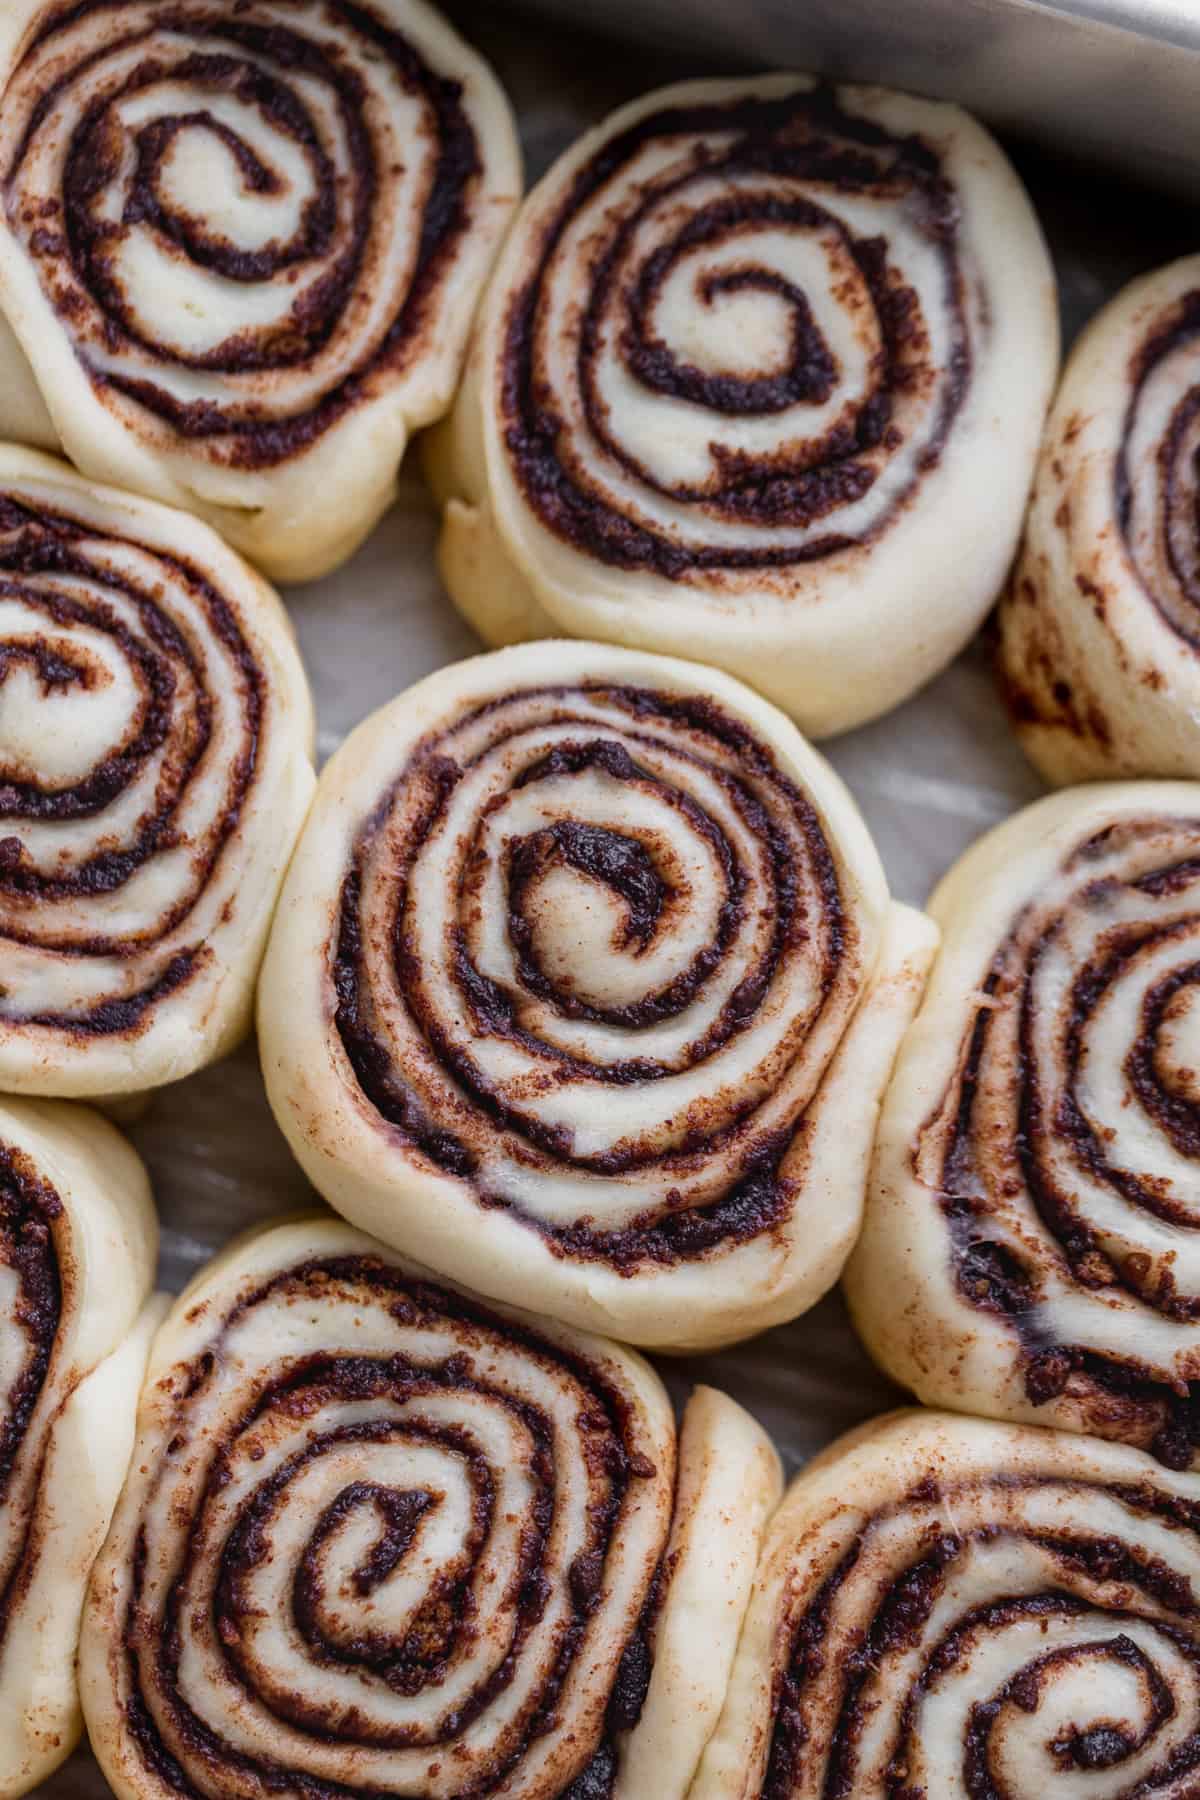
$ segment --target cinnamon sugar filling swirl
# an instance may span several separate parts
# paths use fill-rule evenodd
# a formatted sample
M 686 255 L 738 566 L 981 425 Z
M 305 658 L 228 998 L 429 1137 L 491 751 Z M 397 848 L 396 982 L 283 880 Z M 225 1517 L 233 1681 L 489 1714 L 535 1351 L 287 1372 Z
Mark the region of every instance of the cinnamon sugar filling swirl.
M 817 735 L 847 728 L 896 704 L 956 653 L 996 595 L 1012 556 L 1057 359 L 1053 277 L 1035 219 L 1015 174 L 989 136 L 959 110 L 872 88 L 830 88 L 795 75 L 670 87 L 625 107 L 561 158 L 525 204 L 493 275 L 455 412 L 431 439 L 428 466 L 446 507 L 441 563 L 452 597 L 491 644 L 563 632 L 700 658 L 746 679 Z
M 518 1795 L 530 1800 L 684 1799 L 722 1701 L 766 1517 L 779 1493 L 778 1461 L 759 1428 L 724 1396 L 701 1389 L 687 1410 L 679 1444 L 666 1394 L 648 1365 L 615 1345 L 483 1306 L 336 1221 L 311 1219 L 266 1229 L 230 1248 L 182 1296 L 157 1342 L 143 1401 L 135 1466 L 94 1579 L 81 1656 L 89 1730 L 104 1771 L 122 1800 L 241 1797 L 290 1788 L 316 1800 Z
M 0 343 L 0 430 L 43 444 L 56 436 L 84 473 L 197 511 L 276 579 L 312 579 L 349 555 L 389 504 L 407 436 L 449 404 L 480 286 L 520 191 L 519 160 L 507 105 L 489 70 L 423 0 L 94 0 L 64 8 L 42 0 L 13 0 L 0 20 L 0 307 L 10 328 Z
M 690 1800 L 1037 1800 L 1058 1793 L 1094 1800 L 1143 1795 L 1188 1800 L 1200 1775 L 1200 1480 L 1167 1472 L 1137 1451 L 1080 1437 L 913 1411 L 875 1422 L 831 1447 L 794 1482 L 769 1531 L 721 1725 L 711 1741 Z
M 785 719 L 736 683 L 690 665 L 598 646 L 553 644 L 502 652 L 441 671 L 362 725 L 327 768 L 281 902 L 260 989 L 260 1039 L 269 1098 L 294 1151 L 319 1189 L 348 1218 L 482 1291 L 641 1343 L 677 1348 L 734 1340 L 805 1309 L 834 1281 L 857 1230 L 877 1103 L 931 954 L 932 927 L 889 903 L 878 858 L 846 790 Z
M 1015 727 L 1026 750 L 1048 780 L 1059 784 L 1108 776 L 1200 776 L 1200 477 L 1200 258 L 1193 255 L 1134 282 L 1098 314 L 1072 352 L 1048 426 L 1021 554 L 1000 614 L 999 671 Z
M 56 1103 L 0 1102 L 0 1791 L 11 1797 L 30 1791 L 66 1759 L 80 1734 L 82 1723 L 75 1667 L 83 1599 L 90 1570 L 108 1528 L 132 1448 L 136 1404 L 157 1309 L 148 1301 L 157 1247 L 157 1226 L 146 1175 L 136 1155 L 108 1123 L 87 1109 Z
M 1200 995 L 1200 788 L 1182 782 L 1085 786 L 1038 803 L 986 836 L 950 873 L 930 903 L 945 937 L 922 1009 L 901 1049 L 883 1111 L 864 1232 L 846 1275 L 856 1323 L 880 1361 L 927 1402 L 1089 1432 L 1145 1446 L 1171 1467 L 1188 1467 L 1200 1448 L 1200 1216 L 1196 1200 L 1200 1133 L 1196 1072 Z
M 186 1075 L 230 1048 L 247 1029 L 255 978 L 283 870 L 312 793 L 312 707 L 291 628 L 277 598 L 208 528 L 180 513 L 93 485 L 37 453 L 0 445 L 0 1086 L 26 1093 L 106 1096 L 146 1089 Z

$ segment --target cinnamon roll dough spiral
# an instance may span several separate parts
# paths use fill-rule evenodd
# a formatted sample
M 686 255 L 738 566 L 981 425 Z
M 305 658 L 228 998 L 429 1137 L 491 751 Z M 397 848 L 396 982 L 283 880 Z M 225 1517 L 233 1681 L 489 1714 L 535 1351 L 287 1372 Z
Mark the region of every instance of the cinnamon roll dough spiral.
M 933 929 L 923 917 L 890 904 L 878 856 L 842 783 L 782 716 L 735 681 L 694 665 L 600 645 L 561 642 L 516 647 L 441 670 L 362 724 L 327 766 L 283 892 L 260 984 L 259 1033 L 268 1097 L 295 1154 L 320 1192 L 353 1222 L 485 1293 L 641 1344 L 680 1349 L 731 1341 L 801 1312 L 834 1282 L 857 1232 L 879 1098 L 932 954 Z
M 80 1658 L 89 1734 L 119 1800 L 301 1793 L 309 1800 L 445 1800 L 499 1794 L 515 1800 L 683 1800 L 720 1710 L 766 1520 L 780 1489 L 777 1458 L 759 1427 L 724 1395 L 701 1389 L 686 1412 L 679 1449 L 670 1406 L 656 1375 L 634 1352 L 511 1312 L 496 1313 L 336 1220 L 304 1219 L 265 1229 L 229 1248 L 183 1294 L 156 1343 L 143 1397 L 133 1469 L 93 1581 Z
M 864 1231 L 845 1278 L 855 1322 L 878 1361 L 925 1402 L 1087 1432 L 1144 1446 L 1172 1467 L 1188 1467 L 1200 1446 L 1200 1053 L 1200 785 L 1181 783 L 1101 784 L 1050 796 L 986 835 L 950 872 L 930 903 L 944 940 L 920 1013 L 904 1040 L 883 1107 Z
M 1200 1480 L 1167 1472 L 1137 1450 L 1072 1435 L 911 1411 L 877 1421 L 831 1447 L 795 1481 L 771 1523 L 721 1723 L 710 1743 L 690 1800 L 1047 1800 L 1117 1800 L 1118 1796 L 1190 1800 L 1200 1774 Z
M 944 665 L 968 640 L 1001 586 L 1014 549 L 1057 363 L 1056 291 L 1046 249 L 1021 183 L 990 136 L 958 109 L 874 88 L 830 88 L 794 74 L 668 87 L 622 109 L 561 159 L 526 202 L 492 276 L 456 411 L 431 437 L 428 468 L 446 507 L 440 562 L 450 594 L 490 644 L 564 632 L 701 658 L 746 679 L 817 735 L 841 730 L 888 710 Z
M 109 1096 L 143 1090 L 183 1076 L 228 1050 L 248 1026 L 254 984 L 279 883 L 314 787 L 311 702 L 289 622 L 276 596 L 205 525 L 181 513 L 92 484 L 39 453 L 0 445 L 0 1088 L 35 1094 Z
M 275 579 L 312 579 L 348 556 L 390 503 L 407 437 L 450 404 L 479 290 L 520 191 L 519 159 L 507 103 L 487 68 L 423 0 L 91 0 L 65 7 L 48 0 L 8 0 L 0 15 L 0 307 L 11 330 L 0 332 L 0 433 L 63 448 L 84 473 L 198 512 Z
M 1200 777 L 1200 258 L 1192 255 L 1132 283 L 1097 315 L 1071 354 L 1049 421 L 1020 557 L 1000 613 L 999 669 L 1014 725 L 1029 756 L 1049 781 L 1061 784 L 1107 776 Z
M 12 1797 L 31 1790 L 69 1755 L 82 1726 L 75 1665 L 81 1613 L 89 1572 L 107 1531 L 132 1450 L 136 1404 L 157 1312 L 149 1299 L 157 1245 L 156 1221 L 145 1172 L 133 1150 L 101 1116 L 60 1102 L 0 1101 L 0 1795 Z

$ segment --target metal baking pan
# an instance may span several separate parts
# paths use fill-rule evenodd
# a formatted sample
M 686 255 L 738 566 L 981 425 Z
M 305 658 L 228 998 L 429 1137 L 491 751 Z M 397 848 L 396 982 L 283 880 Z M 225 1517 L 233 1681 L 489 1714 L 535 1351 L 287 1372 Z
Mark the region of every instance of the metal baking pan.
M 517 108 L 531 180 L 581 131 L 633 95 L 667 81 L 720 68 L 790 64 L 953 96 L 1048 150 L 1016 145 L 1016 158 L 1049 235 L 1059 275 L 1066 337 L 1131 275 L 1198 246 L 1195 220 L 1163 193 L 1130 190 L 1110 169 L 1200 191 L 1200 138 L 1193 121 L 1200 84 L 1200 0 L 1059 0 L 705 0 L 538 0 L 541 17 L 489 0 L 448 0 L 446 11 L 492 62 Z M 978 834 L 1041 791 L 1005 723 L 983 656 L 976 648 L 898 711 L 825 747 L 861 803 L 898 897 L 920 903 L 944 869 Z M 398 503 L 357 557 L 332 577 L 286 594 L 317 699 L 320 754 L 326 757 L 361 718 L 433 668 L 479 648 L 440 591 L 433 560 L 437 518 L 412 461 Z M 268 1112 L 252 1044 L 231 1058 L 157 1095 L 129 1133 L 151 1169 L 162 1222 L 162 1282 L 176 1291 L 238 1228 L 314 1201 Z M 713 1381 L 747 1404 L 775 1436 L 790 1472 L 841 1431 L 896 1402 L 897 1393 L 870 1365 L 834 1295 L 806 1317 L 727 1352 L 660 1366 L 677 1396 L 698 1378 Z M 108 1791 L 85 1749 L 41 1790 L 48 1800 L 101 1800 Z M 1105 166 L 1066 164 L 1064 147 Z
M 874 81 L 958 101 L 1004 131 L 1026 135 L 1135 175 L 1200 195 L 1200 136 L 1195 123 L 1200 80 L 1200 4 L 1195 0 L 724 0 L 533 0 L 538 9 L 565 25 L 589 25 L 622 38 L 735 64 L 816 69 L 838 78 Z

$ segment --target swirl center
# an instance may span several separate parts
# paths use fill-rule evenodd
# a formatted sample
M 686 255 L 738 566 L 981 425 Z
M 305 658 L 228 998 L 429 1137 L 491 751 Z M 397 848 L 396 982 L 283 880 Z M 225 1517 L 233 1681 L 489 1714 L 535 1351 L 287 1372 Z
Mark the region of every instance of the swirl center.
M 781 567 L 827 555 L 875 535 L 935 463 L 967 388 L 971 363 L 964 285 L 957 267 L 956 204 L 933 148 L 912 138 L 902 140 L 846 110 L 828 92 L 800 90 L 783 96 L 670 107 L 637 118 L 593 155 L 539 220 L 526 260 L 530 271 L 505 317 L 500 392 L 504 468 L 542 525 L 595 557 L 622 568 L 651 568 L 674 581 L 699 571 Z

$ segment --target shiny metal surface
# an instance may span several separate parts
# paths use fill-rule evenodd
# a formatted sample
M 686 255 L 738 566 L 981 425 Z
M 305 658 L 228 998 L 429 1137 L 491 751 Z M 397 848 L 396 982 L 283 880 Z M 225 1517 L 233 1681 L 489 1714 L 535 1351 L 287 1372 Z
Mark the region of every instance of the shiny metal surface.
M 1200 0 L 526 0 L 561 24 L 586 25 L 627 39 L 747 67 L 803 67 L 845 79 L 871 80 L 959 101 L 998 127 L 1200 197 L 1200 133 L 1196 122 L 1200 89 Z

